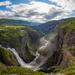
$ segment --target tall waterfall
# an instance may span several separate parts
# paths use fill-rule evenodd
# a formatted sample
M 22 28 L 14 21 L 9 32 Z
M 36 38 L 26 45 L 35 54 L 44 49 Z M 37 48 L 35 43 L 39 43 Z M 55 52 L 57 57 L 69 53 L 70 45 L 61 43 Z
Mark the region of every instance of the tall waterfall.
M 19 64 L 23 67 L 29 68 L 33 68 L 31 67 L 33 66 L 29 65 L 22 60 L 24 59 L 22 59 L 14 48 L 8 48 L 9 50 L 13 52 L 17 59 Z

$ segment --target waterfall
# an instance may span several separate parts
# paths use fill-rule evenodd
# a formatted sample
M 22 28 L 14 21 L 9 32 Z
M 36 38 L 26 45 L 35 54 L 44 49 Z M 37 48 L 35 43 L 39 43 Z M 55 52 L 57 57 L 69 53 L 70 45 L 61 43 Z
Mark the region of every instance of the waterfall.
M 33 66 L 29 65 L 22 60 L 24 59 L 22 59 L 14 48 L 6 48 L 13 52 L 17 59 L 19 64 L 23 67 L 29 68 L 33 68 L 31 67 Z
M 28 64 L 23 61 L 23 59 L 22 59 L 14 48 L 6 48 L 9 50 L 13 52 L 16 57 L 19 64 L 23 67 L 31 69 L 35 71 L 36 71 L 36 69 L 37 65 L 31 65 L 30 63 Z M 37 52 L 36 53 L 36 58 L 31 62 L 33 63 L 34 61 L 35 63 L 40 54 Z

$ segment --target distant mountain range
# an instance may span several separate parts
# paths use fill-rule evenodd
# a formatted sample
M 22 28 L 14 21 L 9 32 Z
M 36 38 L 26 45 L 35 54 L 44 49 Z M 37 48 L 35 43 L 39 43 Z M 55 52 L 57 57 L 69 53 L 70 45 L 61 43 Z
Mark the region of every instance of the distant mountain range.
M 63 22 L 67 22 L 68 24 L 69 20 L 71 23 L 71 21 L 75 21 L 75 18 L 66 18 L 68 19 L 57 20 L 51 21 L 41 24 L 37 26 L 30 26 L 30 27 L 39 32 L 43 33 L 44 35 L 49 33 L 53 31 L 58 27 L 59 27 L 59 24 L 60 26 Z
M 32 22 L 20 20 L 7 19 L 0 19 L 0 25 L 20 25 L 24 26 L 25 25 L 30 25 L 28 26 L 33 25 L 39 25 L 41 23 Z
M 55 30 L 57 26 L 59 26 L 60 25 L 62 21 L 60 20 L 58 21 L 51 21 L 41 24 L 37 26 L 29 26 L 32 28 L 37 31 L 42 33 L 44 35 L 49 33 Z
M 45 23 L 39 24 L 31 22 L 19 20 L 5 19 L 0 19 L 0 25 L 10 25 L 23 26 L 27 26 L 37 31 L 39 32 L 37 33 L 41 33 L 39 34 L 43 35 L 47 34 L 53 31 L 60 25 L 64 22 L 66 22 L 70 21 L 75 20 L 75 18 L 66 18 L 68 19 L 56 20 L 50 21 Z

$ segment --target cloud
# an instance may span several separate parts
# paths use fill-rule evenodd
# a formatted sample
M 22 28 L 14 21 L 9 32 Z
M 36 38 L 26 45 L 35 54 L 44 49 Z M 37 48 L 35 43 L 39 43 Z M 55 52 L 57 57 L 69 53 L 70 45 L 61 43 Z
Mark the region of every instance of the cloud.
M 10 2 L 7 3 L 6 1 L 6 4 L 4 3 L 5 1 L 3 3 L 7 6 L 5 7 L 11 10 L 11 11 L 4 10 L 6 11 L 4 11 L 0 10 L 0 18 L 5 18 L 18 19 L 30 21 L 34 22 L 38 22 L 42 23 L 52 20 L 60 19 L 64 17 L 65 14 L 67 16 L 73 13 L 73 10 L 75 10 L 74 6 L 75 8 L 75 2 L 74 4 L 73 0 L 48 0 L 54 3 L 56 3 L 56 5 L 54 4 L 46 4 L 48 3 L 38 1 L 30 0 L 30 3 L 28 4 L 23 3 L 17 4 L 13 4 Z
M 14 13 L 9 11 L 4 11 L 0 10 L 0 18 L 10 18 L 14 16 Z
M 22 19 L 29 20 L 27 21 L 41 22 L 42 23 L 43 22 L 50 21 L 48 20 L 52 19 L 57 16 L 62 14 L 64 12 L 61 8 L 54 6 L 56 5 L 51 5 L 43 2 L 33 1 L 32 1 L 28 4 L 23 4 L 25 3 L 10 5 L 12 6 L 7 6 L 7 8 L 11 9 L 14 13 L 15 11 L 15 15 L 16 17 L 20 17 L 21 18 L 22 16 Z
M 75 0 L 48 0 L 55 3 L 63 9 L 69 11 L 71 11 L 75 10 Z
M 0 2 L 0 6 L 3 6 L 9 5 L 13 4 L 9 1 L 3 1 L 5 2 Z
M 0 17 L 1 15 L 4 16 L 13 16 L 15 14 L 13 12 L 5 11 L 1 11 L 0 9 Z

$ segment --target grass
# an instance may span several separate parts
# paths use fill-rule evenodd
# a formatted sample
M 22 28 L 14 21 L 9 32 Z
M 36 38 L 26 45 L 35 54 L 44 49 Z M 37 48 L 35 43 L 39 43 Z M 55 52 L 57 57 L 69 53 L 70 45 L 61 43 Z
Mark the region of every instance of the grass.
M 0 67 L 4 67 L 6 65 L 2 63 L 2 61 L 0 61 Z
M 24 36 L 26 36 L 28 38 L 25 40 L 29 41 L 28 45 L 32 51 L 34 48 L 33 44 L 31 44 L 31 40 L 32 40 L 30 36 L 29 38 L 29 35 L 27 31 L 30 30 L 31 30 L 31 29 L 25 26 L 0 26 L 0 43 L 3 44 L 7 44 L 12 41 L 13 41 L 13 44 L 11 44 L 11 47 L 16 47 L 21 45 L 20 39 Z
M 60 28 L 66 28 L 71 29 L 75 29 L 75 18 L 69 18 L 71 19 L 67 19 L 61 24 Z
M 11 67 L 4 69 L 0 69 L 0 75 L 15 75 L 13 74 L 22 75 L 47 75 L 45 73 L 41 72 L 36 72 L 26 68 L 19 67 L 15 66 L 16 67 Z
M 13 40 L 14 41 L 16 42 L 12 45 L 12 47 L 16 46 L 20 46 L 20 43 L 18 39 L 26 34 L 27 34 L 27 33 L 23 26 L 19 27 L 21 26 L 1 26 L 0 29 L 1 29 L 0 32 L 0 40 L 1 44 L 7 44 L 11 41 Z
M 67 69 L 61 71 L 61 73 L 72 75 L 75 75 L 75 63 L 73 63 L 69 65 Z

